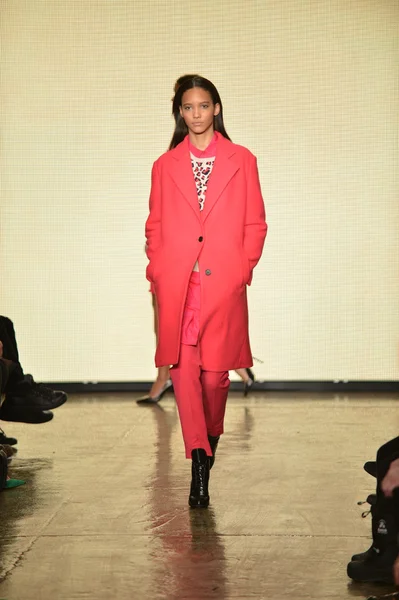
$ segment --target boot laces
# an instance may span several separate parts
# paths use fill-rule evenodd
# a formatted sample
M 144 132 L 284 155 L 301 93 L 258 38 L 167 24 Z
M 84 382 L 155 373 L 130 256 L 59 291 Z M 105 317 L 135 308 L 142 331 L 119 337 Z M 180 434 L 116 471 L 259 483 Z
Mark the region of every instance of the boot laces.
M 357 505 L 361 506 L 365 504 L 369 504 L 371 506 L 376 502 L 372 501 L 372 494 L 369 494 L 369 495 L 366 500 L 357 502 Z M 363 511 L 361 515 L 363 517 L 361 518 L 366 518 L 371 512 L 371 507 L 370 509 Z
M 201 494 L 204 494 L 205 488 L 206 466 L 206 465 L 201 464 L 197 464 L 195 469 L 194 470 L 196 482 L 196 485 L 198 485 Z

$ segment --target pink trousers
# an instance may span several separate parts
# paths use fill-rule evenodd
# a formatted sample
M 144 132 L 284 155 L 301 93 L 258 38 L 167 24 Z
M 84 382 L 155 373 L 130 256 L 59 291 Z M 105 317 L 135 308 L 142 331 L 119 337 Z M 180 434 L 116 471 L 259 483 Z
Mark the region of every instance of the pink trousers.
M 230 383 L 227 371 L 217 372 L 202 370 L 199 339 L 200 282 L 200 273 L 193 272 L 190 281 L 183 318 L 182 333 L 179 363 L 171 369 L 171 376 L 178 408 L 187 458 L 191 458 L 191 451 L 196 448 L 204 448 L 208 456 L 213 456 L 208 439 L 208 435 L 216 437 L 222 434 L 224 430 L 224 419 L 227 397 Z

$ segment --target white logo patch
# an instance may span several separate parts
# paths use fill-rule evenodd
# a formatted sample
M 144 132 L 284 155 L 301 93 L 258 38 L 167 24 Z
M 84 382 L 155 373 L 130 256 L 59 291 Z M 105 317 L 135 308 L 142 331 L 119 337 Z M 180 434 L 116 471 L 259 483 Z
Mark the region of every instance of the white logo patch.
M 380 534 L 385 535 L 387 535 L 387 529 L 385 520 L 381 519 L 378 524 L 377 532 Z

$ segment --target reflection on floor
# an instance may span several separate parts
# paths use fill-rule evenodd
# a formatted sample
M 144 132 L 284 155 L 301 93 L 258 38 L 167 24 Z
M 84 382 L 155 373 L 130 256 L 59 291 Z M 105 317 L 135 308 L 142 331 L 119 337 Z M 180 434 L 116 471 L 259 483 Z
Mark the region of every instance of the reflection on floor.
M 372 459 L 379 445 L 398 434 L 399 417 L 396 397 L 354 395 L 350 397 L 297 394 L 255 393 L 246 399 L 234 392 L 229 399 L 226 428 L 211 475 L 211 505 L 208 511 L 191 511 L 187 504 L 191 464 L 184 457 L 180 428 L 173 397 L 168 395 L 158 406 L 137 406 L 134 394 L 74 396 L 55 413 L 54 421 L 40 426 L 5 423 L 1 424 L 8 434 L 19 438 L 19 452 L 10 469 L 12 476 L 28 480 L 27 485 L 0 493 L 0 598 L 10 600 L 36 600 L 115 599 L 122 600 L 291 599 L 341 599 L 393 592 L 387 587 L 353 584 L 346 577 L 346 564 L 352 554 L 369 548 L 370 518 L 363 519 L 357 502 L 373 491 L 374 481 L 361 469 L 365 460 Z

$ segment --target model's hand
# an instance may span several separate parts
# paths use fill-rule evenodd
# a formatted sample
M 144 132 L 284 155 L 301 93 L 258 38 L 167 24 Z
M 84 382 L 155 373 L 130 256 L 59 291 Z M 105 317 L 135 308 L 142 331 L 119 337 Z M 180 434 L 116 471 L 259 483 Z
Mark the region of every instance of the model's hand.
M 389 497 L 392 497 L 394 489 L 399 487 L 399 459 L 395 459 L 397 460 L 392 461 L 390 465 L 389 469 L 381 484 L 381 487 L 385 495 Z M 398 574 L 399 572 L 399 566 L 398 568 Z

